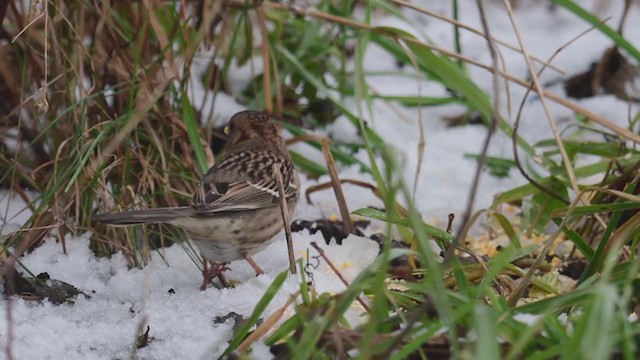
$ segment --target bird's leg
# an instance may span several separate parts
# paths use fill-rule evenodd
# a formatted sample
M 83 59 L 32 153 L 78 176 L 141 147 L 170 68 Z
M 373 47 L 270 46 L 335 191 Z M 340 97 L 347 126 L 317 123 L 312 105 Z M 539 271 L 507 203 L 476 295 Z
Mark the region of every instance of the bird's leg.
M 256 272 L 256 276 L 258 276 L 262 274 L 264 274 L 264 272 L 251 257 L 247 256 L 244 257 L 244 258 L 254 270 Z
M 223 275 L 224 271 L 228 270 L 227 263 L 212 263 L 210 268 L 208 268 L 207 263 L 208 263 L 205 259 L 205 265 L 202 272 L 203 276 L 203 282 L 200 289 L 205 290 L 212 279 L 219 276 L 220 281 L 224 287 L 228 287 L 226 280 Z

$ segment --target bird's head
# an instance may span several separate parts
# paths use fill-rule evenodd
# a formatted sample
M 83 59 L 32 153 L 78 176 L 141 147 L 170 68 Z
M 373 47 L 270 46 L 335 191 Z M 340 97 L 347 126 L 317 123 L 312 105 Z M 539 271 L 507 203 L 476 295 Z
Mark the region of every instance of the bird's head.
M 261 112 L 253 111 L 242 111 L 232 116 L 225 130 L 228 137 L 227 149 L 232 150 L 238 150 L 265 146 L 271 148 L 284 148 L 284 143 L 281 137 L 277 126 L 271 119 L 269 115 Z

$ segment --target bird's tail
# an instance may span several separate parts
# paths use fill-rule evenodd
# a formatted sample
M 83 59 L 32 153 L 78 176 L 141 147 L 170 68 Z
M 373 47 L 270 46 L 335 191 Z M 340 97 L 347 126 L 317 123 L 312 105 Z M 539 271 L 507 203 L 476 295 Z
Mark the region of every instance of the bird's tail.
M 99 222 L 114 225 L 130 225 L 148 223 L 156 223 L 169 222 L 177 218 L 195 215 L 196 212 L 194 208 L 189 206 L 183 207 L 171 207 L 142 210 L 137 210 L 113 213 L 101 214 L 94 215 L 94 219 Z

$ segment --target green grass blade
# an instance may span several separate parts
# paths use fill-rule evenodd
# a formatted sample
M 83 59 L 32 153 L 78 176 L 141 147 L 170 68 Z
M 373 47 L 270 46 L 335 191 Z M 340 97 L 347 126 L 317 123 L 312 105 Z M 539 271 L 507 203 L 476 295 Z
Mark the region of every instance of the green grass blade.
M 208 168 L 205 152 L 201 140 L 199 131 L 199 126 L 196 120 L 194 111 L 186 92 L 186 90 L 183 90 L 182 95 L 182 112 L 183 110 L 182 118 L 185 124 L 186 130 L 198 164 L 202 174 L 205 174 Z
M 590 24 L 593 25 L 612 40 L 619 46 L 624 49 L 638 61 L 640 61 L 640 51 L 636 48 L 619 33 L 602 22 L 602 20 L 598 18 L 571 0 L 551 0 L 552 3 L 563 7 Z
M 273 281 L 257 304 L 252 313 L 246 320 L 242 326 L 237 329 L 227 348 L 221 356 L 221 358 L 224 358 L 237 348 L 245 338 L 249 331 L 257 322 L 260 317 L 264 312 L 269 304 L 282 286 L 288 275 L 288 270 L 287 270 L 280 273 Z

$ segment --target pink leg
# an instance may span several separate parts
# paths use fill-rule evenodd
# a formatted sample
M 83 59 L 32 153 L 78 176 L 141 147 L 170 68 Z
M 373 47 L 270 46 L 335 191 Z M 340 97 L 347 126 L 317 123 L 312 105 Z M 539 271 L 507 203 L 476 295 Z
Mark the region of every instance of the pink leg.
M 251 257 L 247 256 L 244 257 L 244 258 L 254 270 L 256 272 L 256 276 L 258 276 L 262 274 L 264 274 L 264 272 Z

